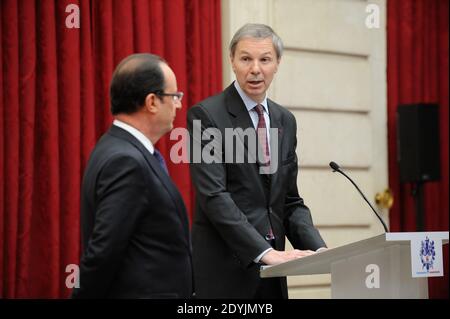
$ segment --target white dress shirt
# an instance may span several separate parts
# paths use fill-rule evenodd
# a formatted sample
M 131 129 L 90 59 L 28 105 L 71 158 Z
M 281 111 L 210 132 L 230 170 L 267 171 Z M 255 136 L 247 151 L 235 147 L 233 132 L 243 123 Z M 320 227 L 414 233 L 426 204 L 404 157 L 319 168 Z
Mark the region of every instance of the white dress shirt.
M 151 141 L 141 132 L 132 126 L 123 122 L 119 120 L 115 119 L 113 122 L 113 125 L 117 126 L 125 130 L 134 136 L 138 141 L 142 143 L 145 148 L 153 155 L 154 151 L 154 147 Z

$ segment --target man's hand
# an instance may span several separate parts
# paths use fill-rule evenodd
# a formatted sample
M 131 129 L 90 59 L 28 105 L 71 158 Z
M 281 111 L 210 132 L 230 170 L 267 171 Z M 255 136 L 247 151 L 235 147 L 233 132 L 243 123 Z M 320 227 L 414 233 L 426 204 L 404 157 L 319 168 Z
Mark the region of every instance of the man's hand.
M 269 251 L 262 257 L 260 261 L 265 264 L 268 265 L 273 265 L 283 263 L 288 261 L 315 254 L 315 252 L 310 250 L 299 250 L 279 251 L 273 249 Z

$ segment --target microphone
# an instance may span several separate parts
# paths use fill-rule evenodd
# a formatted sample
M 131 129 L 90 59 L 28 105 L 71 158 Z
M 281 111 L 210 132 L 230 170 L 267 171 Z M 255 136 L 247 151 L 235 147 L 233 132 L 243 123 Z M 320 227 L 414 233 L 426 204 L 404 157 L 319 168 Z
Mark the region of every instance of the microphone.
M 329 165 L 333 170 L 333 172 L 337 171 L 338 172 L 345 176 L 355 187 L 361 195 L 371 208 L 382 224 L 384 228 L 385 232 L 389 232 L 389 231 L 386 225 L 380 216 L 373 207 L 359 188 L 350 177 L 345 174 L 340 168 L 338 164 L 332 161 L 332 162 L 329 163 Z

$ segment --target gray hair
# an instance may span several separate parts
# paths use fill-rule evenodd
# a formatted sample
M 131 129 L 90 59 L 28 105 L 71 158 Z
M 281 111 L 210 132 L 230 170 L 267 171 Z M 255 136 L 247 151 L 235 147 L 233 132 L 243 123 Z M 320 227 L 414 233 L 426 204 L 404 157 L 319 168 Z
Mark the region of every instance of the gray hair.
M 233 37 L 230 43 L 229 47 L 230 53 L 233 58 L 237 45 L 240 40 L 244 38 L 251 38 L 262 39 L 271 38 L 278 59 L 280 59 L 282 55 L 283 49 L 283 44 L 281 38 L 275 33 L 271 27 L 263 24 L 257 24 L 247 23 L 238 30 Z

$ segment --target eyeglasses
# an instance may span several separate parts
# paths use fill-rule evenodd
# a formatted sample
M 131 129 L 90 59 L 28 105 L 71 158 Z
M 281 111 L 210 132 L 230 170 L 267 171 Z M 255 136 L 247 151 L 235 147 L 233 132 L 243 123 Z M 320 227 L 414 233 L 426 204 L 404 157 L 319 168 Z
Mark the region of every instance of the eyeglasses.
M 150 92 L 158 96 L 171 96 L 174 102 L 181 102 L 183 98 L 184 94 L 183 92 L 167 93 L 162 92 L 164 91 L 158 91 L 154 92 Z

